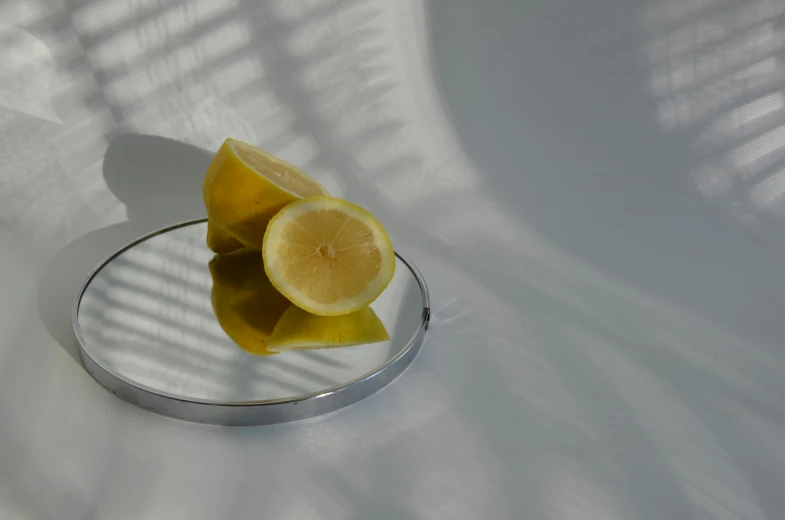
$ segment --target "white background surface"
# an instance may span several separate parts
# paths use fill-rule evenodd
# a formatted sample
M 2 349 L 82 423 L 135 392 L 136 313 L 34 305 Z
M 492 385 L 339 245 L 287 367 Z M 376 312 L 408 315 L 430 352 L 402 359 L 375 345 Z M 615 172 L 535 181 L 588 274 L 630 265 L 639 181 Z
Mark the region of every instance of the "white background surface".
M 785 511 L 785 346 L 785 240 L 785 178 L 784 5 L 780 0 L 402 1 L 363 0 L 297 1 L 6 0 L 0 4 L 0 440 L 0 519 L 478 519 L 780 519 Z M 201 176 L 213 150 L 227 135 L 249 140 L 305 168 L 334 192 L 370 208 L 385 223 L 396 245 L 420 265 L 432 291 L 434 322 L 420 356 L 397 382 L 364 402 L 321 418 L 272 427 L 218 428 L 161 418 L 121 402 L 92 381 L 75 360 L 69 306 L 82 279 L 101 258 L 140 233 L 202 214 Z

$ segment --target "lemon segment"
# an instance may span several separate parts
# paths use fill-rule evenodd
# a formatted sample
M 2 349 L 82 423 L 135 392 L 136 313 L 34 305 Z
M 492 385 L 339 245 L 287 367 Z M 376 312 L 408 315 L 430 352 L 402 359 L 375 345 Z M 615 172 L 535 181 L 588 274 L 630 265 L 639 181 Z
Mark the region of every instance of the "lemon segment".
M 307 312 L 294 305 L 289 306 L 278 321 L 270 337 L 267 348 L 273 352 L 280 352 L 341 347 L 354 345 L 375 343 L 390 340 L 389 336 L 383 324 L 372 308 L 366 307 L 360 310 L 349 314 L 338 316 L 318 316 Z
M 286 206 L 270 222 L 263 241 L 264 266 L 271 282 L 283 295 L 300 308 L 316 315 L 325 316 L 345 315 L 356 311 L 372 303 L 388 285 L 394 274 L 396 261 L 393 248 L 384 227 L 366 210 L 345 200 L 322 196 L 306 198 Z
M 241 249 L 232 253 L 217 255 L 208 263 L 213 283 L 211 294 L 211 302 L 217 321 L 227 335 L 238 345 L 249 353 L 257 355 L 269 355 L 274 353 L 267 350 L 269 339 L 279 319 L 290 304 L 272 285 L 264 272 L 261 252 Z
M 298 168 L 264 151 L 242 142 L 230 138 L 225 141 L 214 156 L 204 177 L 203 196 L 208 218 L 208 231 L 207 244 L 214 252 L 224 253 L 244 247 L 261 251 L 265 230 L 271 218 L 286 205 L 301 198 L 317 195 L 329 195 L 326 189 Z

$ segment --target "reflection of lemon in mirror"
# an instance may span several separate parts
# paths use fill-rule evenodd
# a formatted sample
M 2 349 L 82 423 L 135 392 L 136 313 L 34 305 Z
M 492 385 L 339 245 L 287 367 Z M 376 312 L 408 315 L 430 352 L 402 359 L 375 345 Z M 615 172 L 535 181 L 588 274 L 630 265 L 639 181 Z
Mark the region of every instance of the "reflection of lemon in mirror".
M 228 253 L 243 248 L 243 244 L 228 233 L 208 220 L 207 235 L 206 241 L 209 248 L 216 253 Z
M 267 350 L 268 341 L 279 318 L 290 304 L 271 284 L 264 271 L 261 252 L 242 249 L 227 254 L 217 255 L 211 260 L 209 266 L 213 282 L 211 297 L 212 305 L 218 322 L 227 335 L 243 349 L 253 354 L 262 355 L 273 354 Z
M 234 139 L 227 139 L 215 155 L 205 175 L 203 190 L 204 201 L 208 217 L 207 246 L 217 253 L 224 253 L 243 247 L 258 250 L 262 248 L 264 232 L 270 219 L 284 206 L 303 197 L 318 195 L 329 195 L 326 189 L 296 167 L 264 151 Z
M 390 340 L 389 336 L 383 324 L 372 308 L 366 307 L 360 310 L 349 314 L 338 316 L 318 316 L 307 312 L 294 305 L 290 305 L 277 322 L 268 343 L 268 349 L 273 352 L 341 347 L 353 345 L 373 343 Z
M 294 304 L 311 313 L 324 316 L 344 315 L 357 311 L 373 302 L 388 285 L 394 274 L 396 261 L 390 239 L 381 224 L 366 210 L 349 202 L 331 197 L 315 196 L 295 202 L 285 207 L 271 220 L 264 237 L 263 250 L 265 270 L 274 286 Z

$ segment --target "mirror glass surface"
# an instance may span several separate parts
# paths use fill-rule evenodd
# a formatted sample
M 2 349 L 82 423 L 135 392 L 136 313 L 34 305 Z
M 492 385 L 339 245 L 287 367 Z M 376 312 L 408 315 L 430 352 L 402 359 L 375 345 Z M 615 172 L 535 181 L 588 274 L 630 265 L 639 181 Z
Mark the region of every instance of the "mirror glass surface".
M 198 222 L 171 229 L 141 241 L 119 253 L 101 267 L 85 287 L 76 313 L 84 351 L 108 371 L 135 385 L 155 392 L 188 400 L 219 402 L 242 402 L 294 398 L 342 386 L 380 368 L 404 349 L 423 323 L 424 294 L 416 275 L 399 256 L 395 275 L 389 286 L 371 306 L 373 313 L 363 315 L 363 322 L 349 325 L 367 326 L 374 313 L 378 319 L 371 328 L 376 335 L 386 332 L 389 340 L 337 348 L 289 351 L 268 356 L 258 340 L 270 334 L 281 314 L 281 306 L 268 304 L 274 297 L 267 292 L 259 253 L 245 252 L 233 257 L 221 255 L 219 268 L 214 254 L 205 246 L 206 222 Z M 288 332 L 299 331 L 296 320 Z

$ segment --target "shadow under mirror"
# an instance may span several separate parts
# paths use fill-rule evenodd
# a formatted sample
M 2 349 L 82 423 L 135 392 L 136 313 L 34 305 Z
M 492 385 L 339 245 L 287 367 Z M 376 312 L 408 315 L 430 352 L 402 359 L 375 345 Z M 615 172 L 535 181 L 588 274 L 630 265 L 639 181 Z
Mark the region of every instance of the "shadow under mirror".
M 379 369 L 407 348 L 409 340 L 418 332 L 423 319 L 423 294 L 416 276 L 401 259 L 392 282 L 371 307 L 343 316 L 314 316 L 290 304 L 268 281 L 259 252 L 242 249 L 231 253 L 215 255 L 205 246 L 207 223 L 203 221 L 173 228 L 140 241 L 116 255 L 96 273 L 81 296 L 77 319 L 85 352 L 110 373 L 156 393 L 188 400 L 219 402 L 243 402 L 293 398 L 341 386 Z

